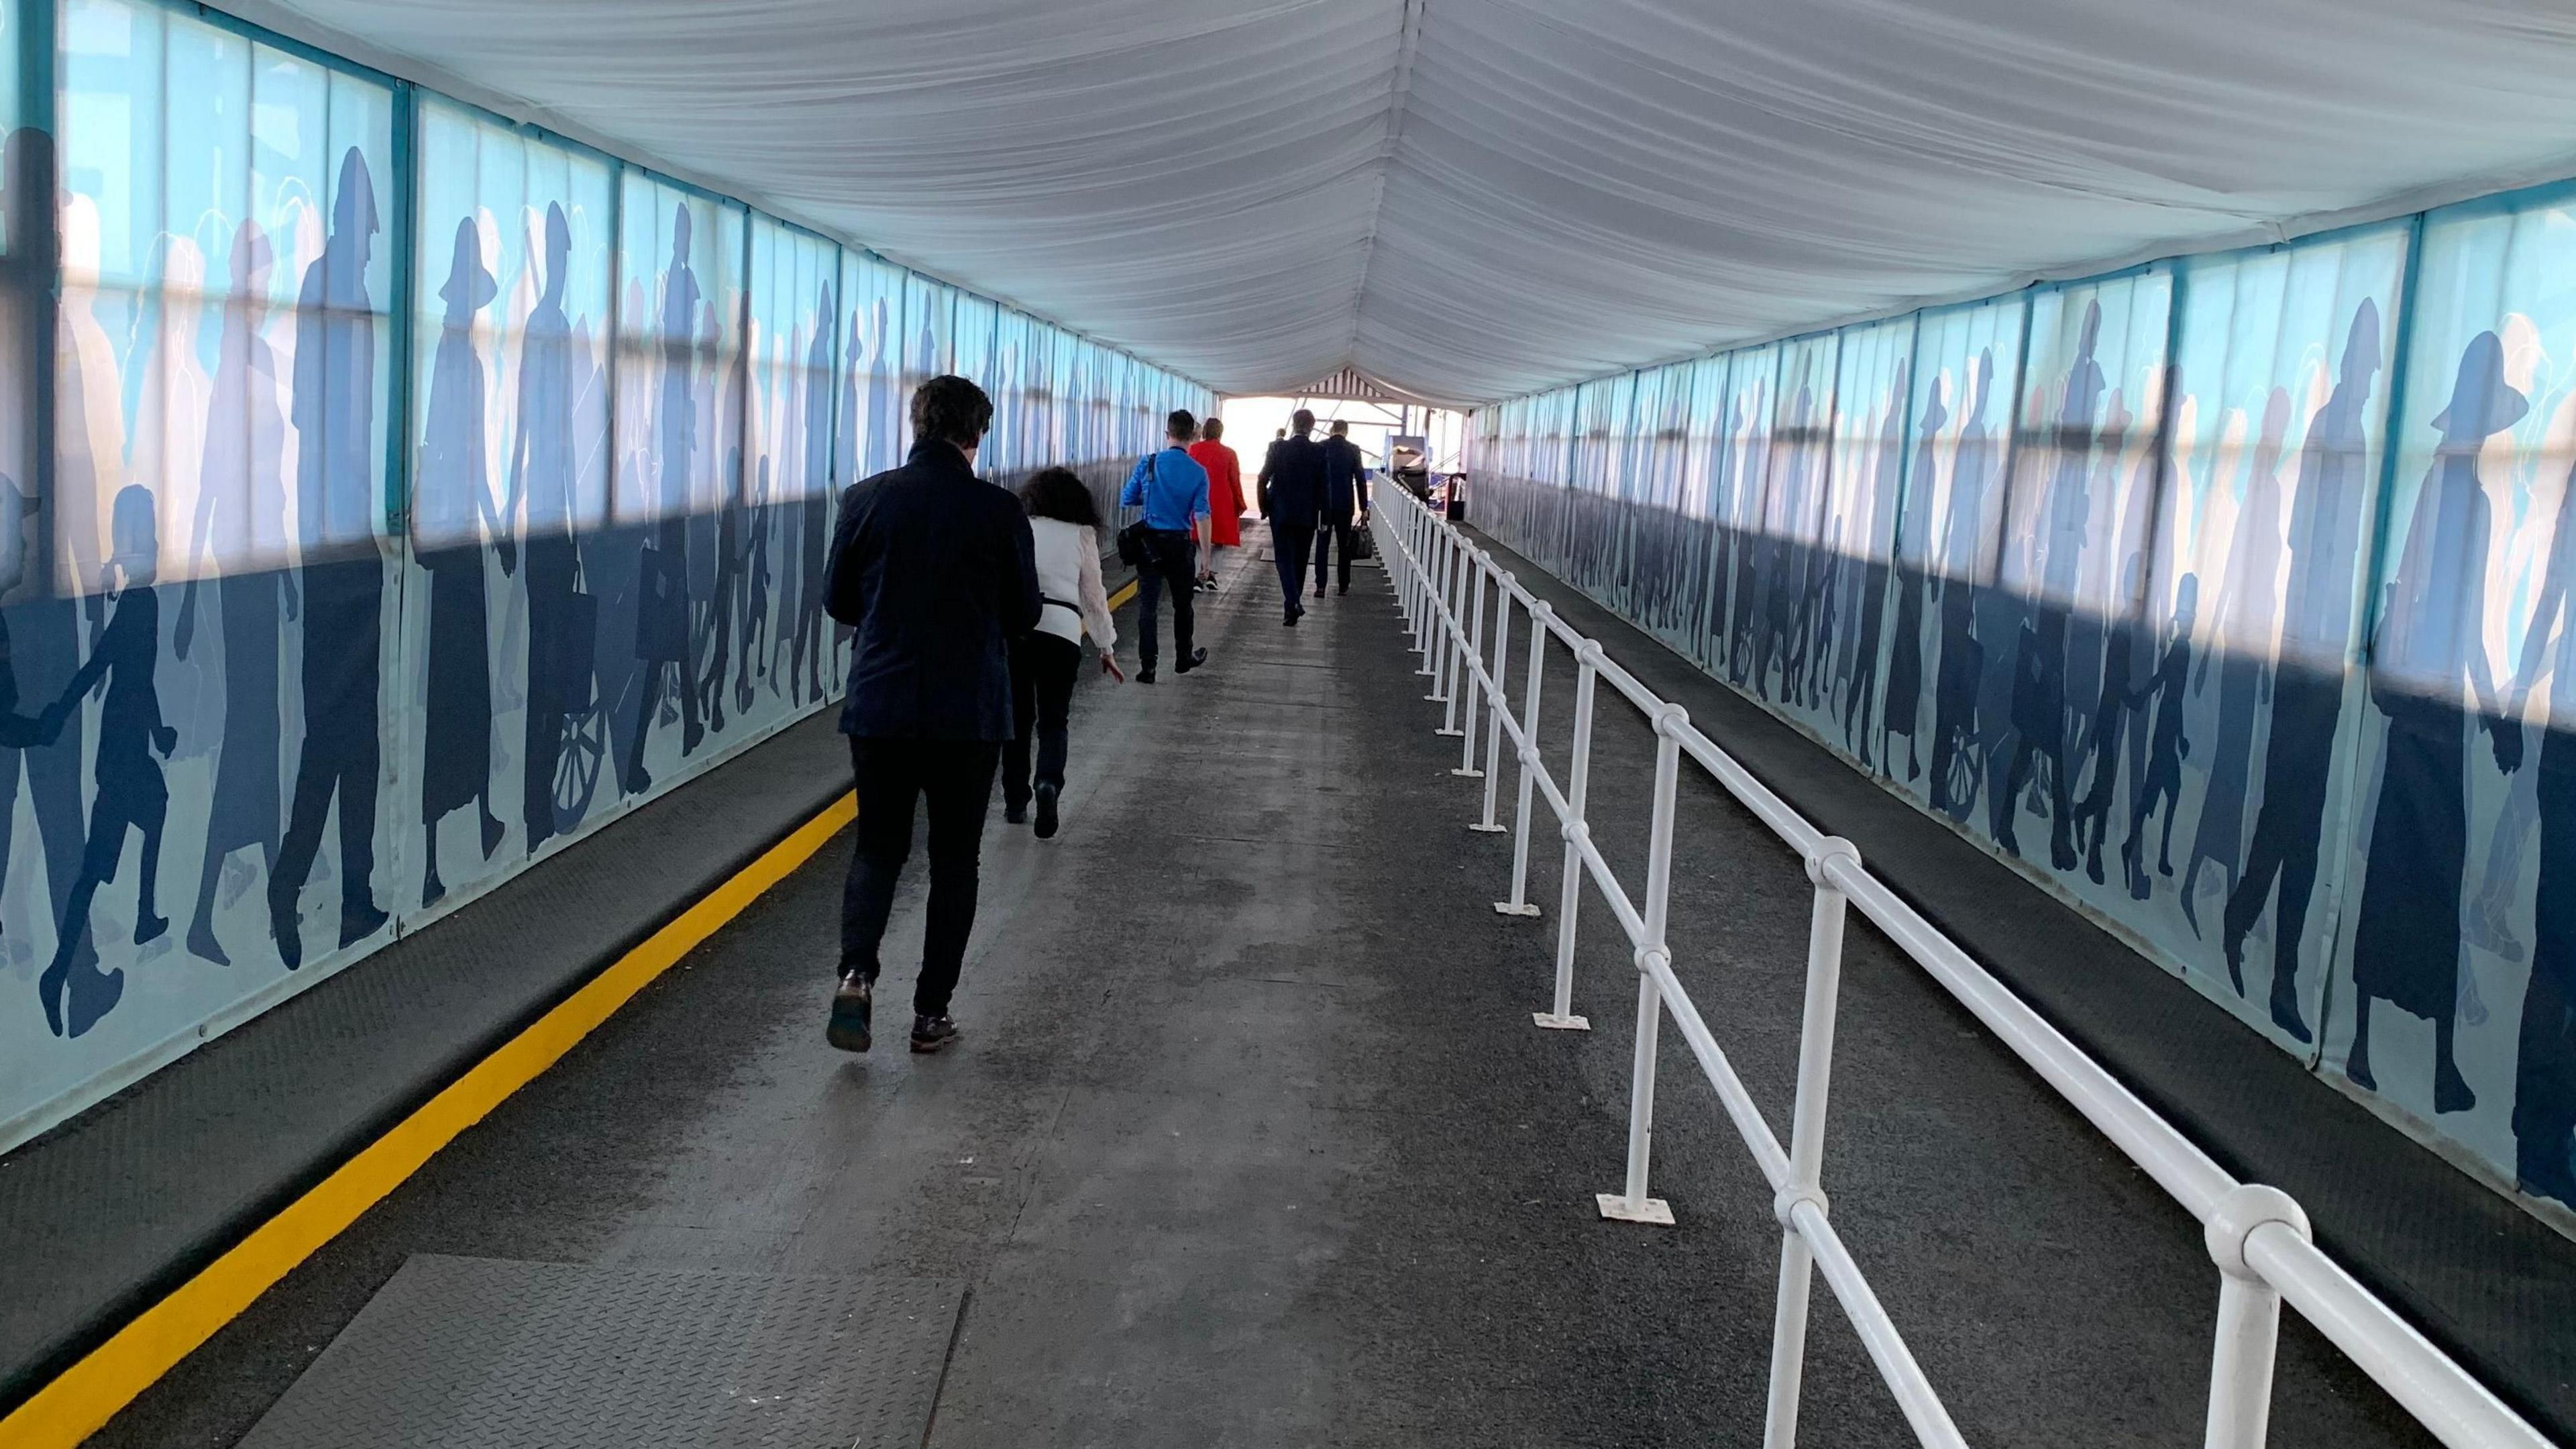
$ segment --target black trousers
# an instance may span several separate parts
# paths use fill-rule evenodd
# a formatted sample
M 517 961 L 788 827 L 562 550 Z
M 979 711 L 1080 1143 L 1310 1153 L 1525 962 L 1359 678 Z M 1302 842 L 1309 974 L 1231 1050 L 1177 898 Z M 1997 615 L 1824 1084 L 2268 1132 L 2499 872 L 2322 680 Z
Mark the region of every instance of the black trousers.
M 1273 522 L 1271 526 L 1274 554 L 1283 592 L 1286 611 L 1292 614 L 1302 610 L 1301 598 L 1306 560 L 1318 532 L 1313 524 L 1295 525 Z
M 1139 569 L 1140 605 L 1138 619 L 1140 662 L 1145 669 L 1154 669 L 1158 656 L 1159 630 L 1157 603 L 1167 589 L 1171 598 L 1176 661 L 1188 659 L 1193 651 L 1194 619 L 1193 607 L 1196 579 L 1195 542 L 1186 530 L 1152 530 L 1146 534 L 1150 550 L 1148 562 Z
M 1051 633 L 1033 632 L 1014 641 L 1010 651 L 1011 681 L 1015 718 L 1015 736 L 1003 748 L 1003 796 L 1007 807 L 1017 811 L 1028 803 L 1035 787 L 1063 787 L 1069 748 L 1068 708 L 1084 652 L 1079 644 Z M 1035 740 L 1035 774 L 1032 780 L 1031 743 Z
M 1342 551 L 1342 569 L 1339 576 L 1342 593 L 1350 593 L 1350 517 L 1335 522 L 1328 519 L 1314 534 L 1314 591 L 1324 594 L 1324 574 L 1332 565 L 1332 549 L 1339 546 Z
M 879 974 L 878 948 L 890 913 L 897 881 L 910 855 L 916 802 L 927 797 L 930 881 L 923 961 L 914 996 L 914 1011 L 927 1016 L 945 1014 L 957 982 L 976 911 L 981 833 L 986 818 L 1000 746 L 997 742 L 854 737 L 850 740 L 857 800 L 856 843 L 844 896 L 840 972 L 862 971 L 872 982 Z
M 1339 549 L 1338 564 L 1338 588 L 1347 593 L 1351 577 L 1353 526 L 1349 520 L 1327 522 L 1316 531 L 1314 542 L 1314 574 L 1317 591 L 1321 593 L 1327 581 L 1328 567 L 1333 561 L 1337 544 Z

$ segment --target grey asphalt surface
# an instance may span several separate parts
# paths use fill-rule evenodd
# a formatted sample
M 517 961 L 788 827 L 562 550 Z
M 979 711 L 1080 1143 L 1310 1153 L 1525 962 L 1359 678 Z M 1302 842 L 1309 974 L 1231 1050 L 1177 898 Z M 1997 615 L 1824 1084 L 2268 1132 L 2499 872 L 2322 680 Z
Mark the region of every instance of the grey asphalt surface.
M 968 1036 L 951 1054 L 841 1056 L 822 1041 L 845 842 L 781 885 L 297 1272 L 109 1427 L 103 1445 L 230 1445 L 412 1252 L 749 1271 L 960 1277 L 970 1286 L 930 1445 L 1637 1445 L 1753 1442 L 1760 1430 L 1777 1242 L 1766 1193 L 1675 1036 L 1662 1056 L 1655 1187 L 1681 1218 L 1668 1230 L 1600 1222 L 1592 1196 L 1620 1182 L 1635 975 L 1598 900 L 1588 903 L 1576 1004 L 1597 1026 L 1585 1036 L 1534 1031 L 1552 960 L 1556 850 L 1532 852 L 1546 921 L 1501 919 L 1510 837 L 1470 834 L 1478 785 L 1459 779 L 1376 569 L 1284 630 L 1267 561 L 1247 558 L 1200 607 L 1206 672 L 1078 693 L 1065 833 L 1044 843 L 994 817 L 986 835 L 983 908 L 955 1011 Z M 1827 1177 L 1837 1220 L 1973 1443 L 2173 1445 L 2199 1436 L 2216 1281 L 2193 1226 L 1907 963 L 1854 922 Z M 1797 862 L 1710 786 L 1684 793 L 1672 933 L 1698 1003 L 1785 1134 L 1809 895 Z M 2296 1328 L 2284 1349 L 2274 1443 L 2355 1446 L 2424 1442 L 2364 1380 Z M 1912 1443 L 1846 1324 L 1819 1296 L 1803 1424 L 1812 1444 Z M 1594 775 L 1594 827 L 1616 861 L 1641 857 L 1649 736 L 1605 700 Z M 899 1009 L 921 929 L 917 878 L 898 903 L 885 995 Z

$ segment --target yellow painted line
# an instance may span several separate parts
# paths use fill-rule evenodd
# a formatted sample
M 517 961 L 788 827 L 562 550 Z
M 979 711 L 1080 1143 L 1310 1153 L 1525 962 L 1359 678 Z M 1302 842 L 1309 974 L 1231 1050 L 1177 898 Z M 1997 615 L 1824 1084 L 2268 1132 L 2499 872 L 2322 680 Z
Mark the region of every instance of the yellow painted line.
M 1108 598 L 1107 605 L 1113 611 L 1123 606 L 1137 593 L 1139 585 L 1137 581 L 1131 580 Z
M 553 1064 L 651 982 L 809 859 L 856 815 L 855 796 L 844 795 L 540 1018 L 231 1249 L 0 1420 L 0 1443 L 12 1449 L 72 1449 L 290 1272 L 426 1164 L 438 1151 Z

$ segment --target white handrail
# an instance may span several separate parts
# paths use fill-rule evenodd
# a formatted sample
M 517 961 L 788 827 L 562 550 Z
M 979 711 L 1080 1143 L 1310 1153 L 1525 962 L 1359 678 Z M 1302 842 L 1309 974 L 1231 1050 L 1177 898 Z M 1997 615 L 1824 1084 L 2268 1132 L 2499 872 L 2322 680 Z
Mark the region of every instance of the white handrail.
M 2293 1306 L 2443 1443 L 2457 1449 L 2550 1449 L 2547 1440 L 2315 1245 L 2303 1210 L 2280 1190 L 2239 1182 L 1866 869 L 1852 845 L 1822 832 L 1513 577 L 1455 527 L 1398 489 L 1370 517 L 1411 639 L 1445 714 L 1439 734 L 1463 738 L 1462 776 L 1484 776 L 1482 830 L 1500 830 L 1493 816 L 1504 739 L 1520 771 L 1511 899 L 1495 905 L 1504 915 L 1538 915 L 1524 897 L 1534 795 L 1549 807 L 1564 845 L 1553 1011 L 1534 1014 L 1540 1026 L 1583 1029 L 1571 1008 L 1579 887 L 1589 877 L 1630 942 L 1639 976 L 1639 1021 L 1631 1087 L 1630 1153 L 1624 1191 L 1599 1195 L 1605 1217 L 1669 1224 L 1669 1209 L 1647 1195 L 1657 1028 L 1668 1011 L 1773 1193 L 1783 1238 L 1765 1449 L 1795 1444 L 1810 1267 L 1822 1273 L 1923 1444 L 1965 1444 L 1830 1220 L 1820 1181 L 1845 908 L 1854 906 L 2202 1224 L 2222 1281 L 2204 1443 L 2211 1449 L 2260 1449 L 2267 1432 L 2280 1305 Z M 1785 1149 L 1677 978 L 1665 934 L 1679 756 L 1686 754 L 1803 858 L 1815 890 L 1792 1137 Z M 1596 681 L 1605 681 L 1652 723 L 1658 750 L 1644 902 L 1633 901 L 1592 839 L 1586 814 Z M 1575 655 L 1577 679 L 1569 785 L 1558 787 L 1536 737 L 1547 642 L 1552 636 Z M 1505 685 L 1514 606 L 1530 620 L 1523 704 L 1516 714 Z M 1477 769 L 1475 709 L 1488 710 L 1484 766 Z M 1487 587 L 1494 595 L 1493 659 L 1485 659 Z

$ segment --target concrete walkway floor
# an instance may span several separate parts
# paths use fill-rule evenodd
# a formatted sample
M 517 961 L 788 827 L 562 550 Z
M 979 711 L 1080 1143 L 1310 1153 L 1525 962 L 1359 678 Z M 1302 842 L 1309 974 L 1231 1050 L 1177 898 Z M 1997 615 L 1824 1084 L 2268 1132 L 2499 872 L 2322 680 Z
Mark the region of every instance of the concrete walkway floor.
M 1587 1036 L 1539 1033 L 1552 925 L 1497 918 L 1510 840 L 1467 833 L 1475 786 L 1455 777 L 1378 569 L 1284 630 L 1268 561 L 1249 557 L 1199 606 L 1206 672 L 1078 693 L 1064 833 L 1043 843 L 993 817 L 985 842 L 983 906 L 955 1013 L 968 1036 L 951 1054 L 841 1056 L 822 1042 L 845 845 L 790 879 L 303 1268 L 108 1428 L 107 1445 L 233 1443 L 410 1253 L 656 1266 L 960 1277 L 971 1286 L 929 1442 L 938 1449 L 1044 1446 L 1750 1444 L 1759 1438 L 1777 1240 L 1765 1193 L 1678 1044 L 1665 1052 L 1656 1185 L 1681 1216 L 1671 1230 L 1599 1222 L 1591 1195 L 1619 1182 L 1634 979 L 1596 902 L 1580 1003 L 1600 1028 Z M 1830 1181 L 1839 1222 L 1976 1444 L 2173 1444 L 2198 1437 L 2215 1285 L 2196 1229 L 1886 947 L 1854 923 Z M 1711 790 L 1692 790 L 1681 820 L 1695 849 L 1674 901 L 1685 977 L 1784 1133 L 1807 895 L 1797 863 Z M 2360 1377 L 2295 1330 L 2285 1349 L 2275 1444 L 2350 1446 L 2421 1442 Z M 1819 1302 L 1804 1424 L 1810 1444 L 1912 1442 L 1839 1315 Z M 1645 735 L 1604 708 L 1600 833 L 1643 837 Z M 899 901 L 881 1016 L 899 1023 L 921 927 L 918 879 Z M 1535 873 L 1552 916 L 1555 850 L 1539 848 Z

